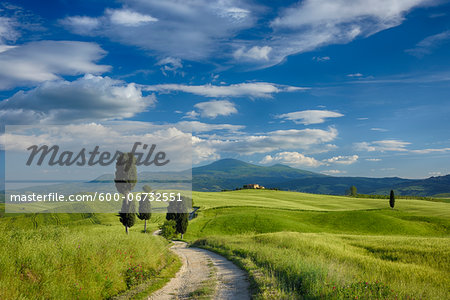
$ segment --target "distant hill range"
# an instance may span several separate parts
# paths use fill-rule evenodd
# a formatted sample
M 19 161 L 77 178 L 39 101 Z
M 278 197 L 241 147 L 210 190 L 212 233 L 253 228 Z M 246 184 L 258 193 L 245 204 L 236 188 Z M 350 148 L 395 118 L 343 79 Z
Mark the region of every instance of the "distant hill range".
M 234 189 L 243 185 L 256 183 L 264 186 L 267 188 L 278 188 L 282 190 L 287 190 L 312 193 L 325 194 L 344 195 L 350 186 L 354 185 L 358 188 L 358 193 L 367 194 L 388 194 L 391 189 L 395 190 L 397 194 L 401 195 L 422 196 L 431 196 L 442 194 L 450 193 L 450 175 L 414 180 L 395 177 L 383 178 L 351 177 L 335 177 L 293 168 L 279 164 L 271 166 L 260 166 L 233 159 L 223 159 L 202 167 L 197 167 L 192 169 L 193 181 L 193 190 L 200 191 L 218 191 L 226 189 Z
M 391 189 L 394 189 L 397 195 L 421 196 L 435 196 L 450 197 L 450 175 L 414 180 L 395 177 L 385 178 L 350 177 L 334 177 L 294 168 L 279 164 L 271 166 L 260 166 L 233 159 L 223 159 L 201 167 L 192 168 L 192 190 L 197 191 L 210 191 L 233 190 L 237 188 L 241 188 L 246 184 L 258 184 L 268 188 L 277 188 L 281 190 L 285 190 L 321 194 L 344 195 L 353 184 L 360 194 L 369 194 L 388 195 Z M 175 189 L 183 189 L 190 188 L 190 182 L 191 169 L 180 172 L 142 172 L 138 174 L 138 183 L 133 191 L 141 191 L 143 185 L 148 184 L 154 189 L 164 189 L 168 187 Z M 33 192 L 42 192 L 49 191 L 61 193 L 92 192 L 115 192 L 114 179 L 114 174 L 105 174 L 91 181 L 85 182 L 63 183 L 32 188 Z M 24 188 L 19 191 L 26 191 L 30 189 Z

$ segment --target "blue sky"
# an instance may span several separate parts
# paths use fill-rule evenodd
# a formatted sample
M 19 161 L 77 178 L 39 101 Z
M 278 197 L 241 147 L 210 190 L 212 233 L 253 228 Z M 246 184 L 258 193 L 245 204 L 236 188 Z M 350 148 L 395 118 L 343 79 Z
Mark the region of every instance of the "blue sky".
M 158 124 L 171 124 L 179 130 L 193 130 L 194 165 L 206 164 L 221 158 L 235 158 L 263 165 L 281 164 L 337 176 L 350 176 L 422 178 L 450 173 L 450 141 L 448 116 L 450 112 L 450 2 L 415 0 L 363 0 L 243 1 L 236 0 L 208 1 L 201 0 L 179 1 L 134 0 L 130 1 L 62 1 L 10 1 L 0 5 L 0 118 L 2 124 L 71 124 L 142 121 Z

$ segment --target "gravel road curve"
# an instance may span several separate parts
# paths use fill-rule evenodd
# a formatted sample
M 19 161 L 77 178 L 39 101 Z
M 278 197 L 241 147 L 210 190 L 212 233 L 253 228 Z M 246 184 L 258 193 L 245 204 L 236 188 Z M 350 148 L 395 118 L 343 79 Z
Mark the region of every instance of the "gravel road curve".
M 181 268 L 174 278 L 164 287 L 150 295 L 148 299 L 156 300 L 175 299 L 189 299 L 192 292 L 200 288 L 205 281 L 211 280 L 210 273 L 215 272 L 216 286 L 215 293 L 212 299 L 230 299 L 243 300 L 250 299 L 249 284 L 246 273 L 224 257 L 207 250 L 198 248 L 189 248 L 186 243 L 182 242 L 176 241 L 170 249 L 182 259 L 183 263 Z

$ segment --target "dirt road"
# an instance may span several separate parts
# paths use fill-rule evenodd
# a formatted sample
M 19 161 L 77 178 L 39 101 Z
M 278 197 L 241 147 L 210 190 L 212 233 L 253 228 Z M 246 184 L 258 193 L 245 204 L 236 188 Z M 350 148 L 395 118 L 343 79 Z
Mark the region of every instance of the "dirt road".
M 230 261 L 219 255 L 204 249 L 196 248 L 188 248 L 186 243 L 182 242 L 175 242 L 171 249 L 183 260 L 183 265 L 180 270 L 172 280 L 165 286 L 151 295 L 148 299 L 156 300 L 173 299 L 188 299 L 197 293 L 205 286 L 211 286 L 211 280 L 216 290 L 212 292 L 214 299 L 232 299 L 241 300 L 250 299 L 249 284 L 245 272 L 240 269 Z

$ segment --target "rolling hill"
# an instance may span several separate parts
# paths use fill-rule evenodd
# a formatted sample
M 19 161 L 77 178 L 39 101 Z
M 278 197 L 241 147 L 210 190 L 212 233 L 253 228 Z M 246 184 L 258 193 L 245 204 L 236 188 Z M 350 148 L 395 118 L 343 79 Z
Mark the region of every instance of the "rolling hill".
M 345 195 L 350 186 L 355 185 L 361 194 L 378 194 L 387 195 L 391 189 L 394 189 L 397 195 L 420 196 L 449 195 L 450 191 L 450 175 L 413 180 L 395 177 L 383 178 L 353 177 L 334 177 L 294 168 L 280 164 L 269 166 L 260 166 L 234 159 L 223 159 L 207 165 L 178 172 L 141 172 L 138 176 L 138 182 L 134 191 L 142 190 L 143 185 L 148 184 L 155 189 L 164 189 L 168 187 L 175 189 L 189 189 L 191 184 L 191 170 L 192 172 L 192 191 L 215 192 L 225 190 L 233 190 L 241 187 L 245 184 L 259 184 L 268 188 L 277 188 L 283 190 L 311 193 L 337 195 Z M 106 174 L 88 182 L 82 182 L 64 183 L 34 188 L 34 192 L 46 191 L 50 189 L 54 192 L 64 193 L 64 191 L 100 192 L 115 191 L 113 174 Z
M 288 190 L 301 192 L 325 194 L 340 195 L 344 195 L 351 185 L 355 185 L 359 193 L 366 194 L 388 194 L 391 189 L 395 190 L 397 194 L 401 195 L 422 196 L 431 196 L 450 192 L 450 175 L 414 180 L 395 177 L 383 178 L 351 177 L 335 177 L 293 168 L 279 164 L 267 167 L 263 166 L 259 166 L 233 159 L 224 159 L 212 163 L 208 165 L 192 169 L 193 181 L 193 190 L 198 191 L 218 191 L 226 189 L 233 189 L 240 187 L 244 184 L 257 183 L 268 188 L 278 188 L 282 190 Z
M 264 186 L 273 186 L 283 182 L 298 179 L 311 178 L 322 178 L 326 177 L 325 175 L 289 167 L 284 165 L 278 164 L 268 167 L 260 166 L 233 159 L 223 159 L 201 167 L 192 168 L 193 184 L 193 190 L 198 191 L 219 191 L 225 189 L 234 189 L 245 184 L 257 183 Z

